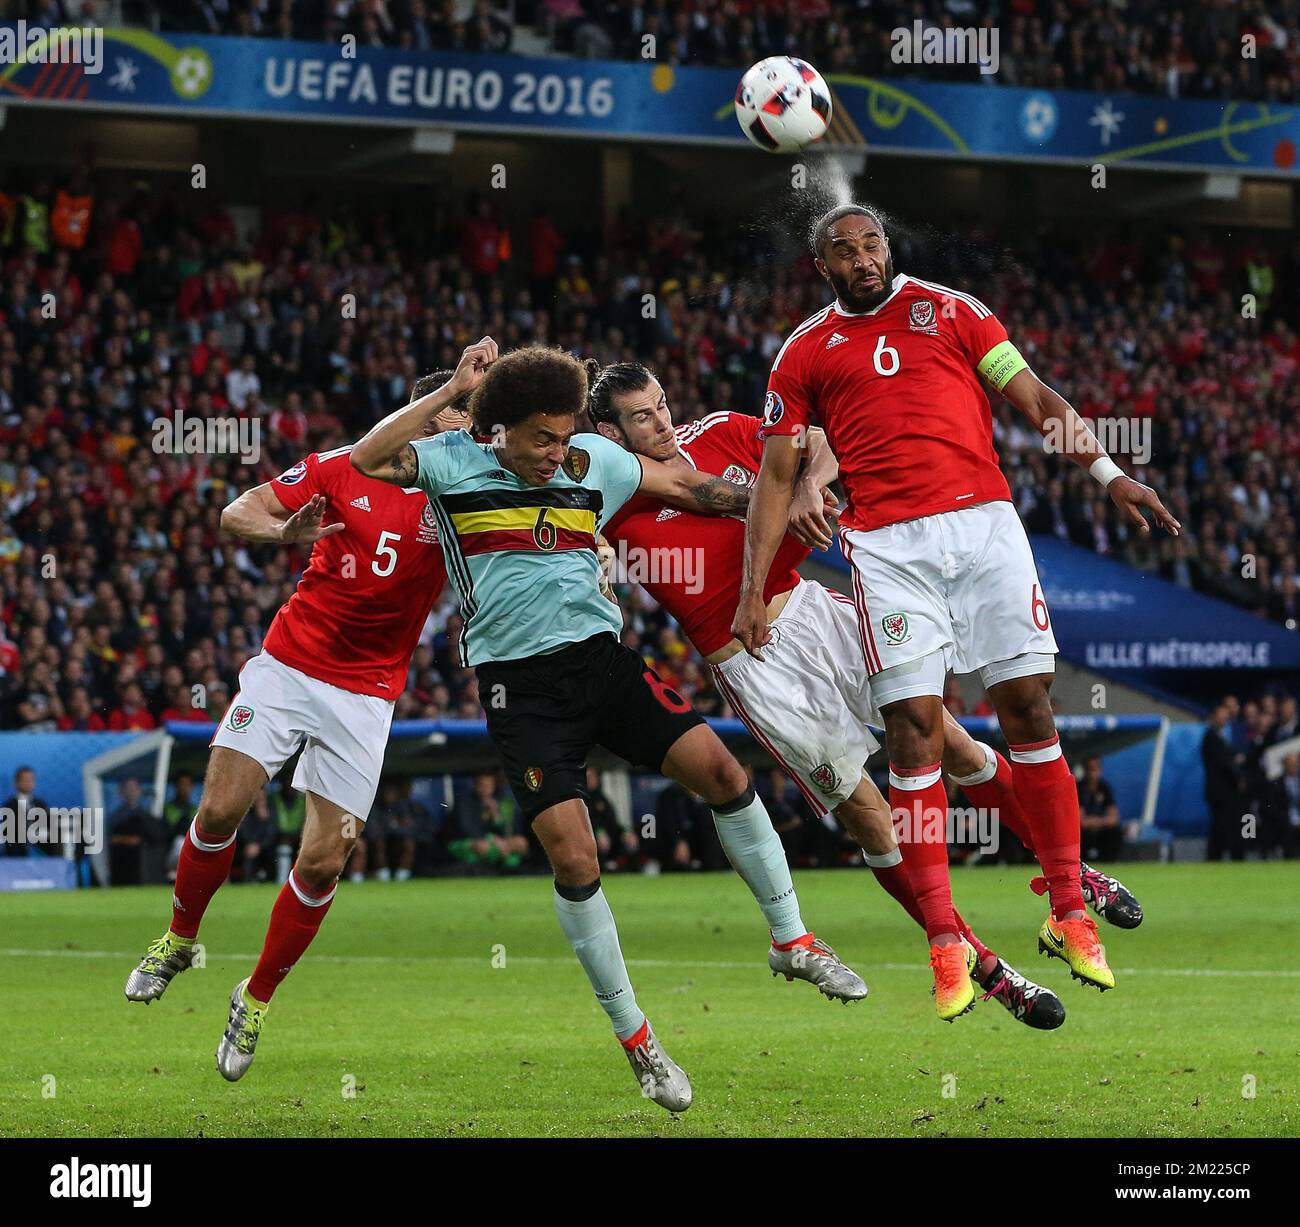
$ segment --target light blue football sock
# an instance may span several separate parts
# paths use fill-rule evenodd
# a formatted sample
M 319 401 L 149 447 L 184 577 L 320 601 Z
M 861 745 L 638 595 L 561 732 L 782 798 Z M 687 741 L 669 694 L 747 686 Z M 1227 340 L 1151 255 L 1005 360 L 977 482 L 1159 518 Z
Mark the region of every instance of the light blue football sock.
M 560 925 L 587 975 L 600 1004 L 607 1014 L 620 1041 L 632 1038 L 646 1019 L 636 1001 L 621 951 L 613 916 L 598 880 L 587 887 L 563 887 L 556 883 L 554 899 L 556 912 Z
M 775 944 L 786 944 L 806 934 L 784 848 L 764 806 L 752 788 L 730 805 L 713 810 L 715 826 L 722 846 L 732 866 L 750 888 L 766 919 Z

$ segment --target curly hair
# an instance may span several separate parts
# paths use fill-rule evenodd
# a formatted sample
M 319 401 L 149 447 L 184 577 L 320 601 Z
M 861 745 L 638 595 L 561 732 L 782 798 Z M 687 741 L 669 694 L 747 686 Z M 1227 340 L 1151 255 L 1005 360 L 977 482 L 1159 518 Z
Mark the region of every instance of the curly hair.
M 584 409 L 588 391 L 588 376 L 583 363 L 562 349 L 535 345 L 512 351 L 498 358 L 487 370 L 482 381 L 471 395 L 470 410 L 472 426 L 476 434 L 491 435 L 496 427 L 509 427 L 517 424 L 536 412 L 577 415 Z

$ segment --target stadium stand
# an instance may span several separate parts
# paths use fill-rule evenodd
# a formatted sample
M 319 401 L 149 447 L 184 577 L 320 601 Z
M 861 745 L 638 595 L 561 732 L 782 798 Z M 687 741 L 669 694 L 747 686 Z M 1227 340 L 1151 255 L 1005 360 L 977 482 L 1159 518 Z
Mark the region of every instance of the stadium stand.
M 100 199 L 80 175 L 53 193 L 48 184 L 13 184 L 1 198 L 7 275 L 0 293 L 0 559 L 0 699 L 6 728 L 148 729 L 167 719 L 216 717 L 295 579 L 301 555 L 234 543 L 218 533 L 219 510 L 240 490 L 291 465 L 305 452 L 346 444 L 404 398 L 419 372 L 451 364 L 467 339 L 492 331 L 508 346 L 539 340 L 603 358 L 647 358 L 659 372 L 679 421 L 718 409 L 754 409 L 780 338 L 822 302 L 822 286 L 807 265 L 779 278 L 761 298 L 745 280 L 746 251 L 663 217 L 630 226 L 593 261 L 569 252 L 554 280 L 554 313 L 530 305 L 551 279 L 525 260 L 480 289 L 472 261 L 484 226 L 501 241 L 500 225 L 470 205 L 460 233 L 428 241 L 466 255 L 423 259 L 377 219 L 271 214 L 257 236 L 241 236 L 221 207 L 192 216 L 165 204 Z M 1013 255 L 988 242 L 933 246 L 900 231 L 897 264 L 976 293 L 1001 315 L 1036 367 L 1084 413 L 1146 421 L 1159 465 L 1136 470 L 1159 486 L 1188 530 L 1180 540 L 1148 539 L 1119 523 L 1110 502 L 1003 406 L 996 410 L 999 445 L 1029 530 L 1057 535 L 1294 627 L 1300 612 L 1295 541 L 1300 479 L 1300 340 L 1284 319 L 1296 317 L 1298 251 L 1204 233 L 1162 242 L 1124 235 L 1058 245 L 1047 235 Z M 397 717 L 479 716 L 472 677 L 453 663 L 459 621 L 447 602 L 430 622 Z M 728 714 L 693 654 L 664 614 L 637 590 L 625 592 L 629 640 L 710 714 Z M 262 428 L 256 463 L 159 451 L 157 427 L 180 414 L 204 419 L 237 415 Z M 1275 307 L 1266 327 L 1230 309 L 1242 292 L 1267 285 Z M 69 196 L 90 201 L 83 244 L 57 225 Z M 633 307 L 647 289 L 667 307 L 648 322 Z M 207 713 L 193 709 L 188 689 L 197 679 L 209 689 Z M 357 294 L 356 320 L 339 318 L 341 294 Z M 548 220 L 531 243 L 564 242 Z M 52 319 L 40 307 L 49 293 L 61 304 Z M 58 555 L 58 575 L 43 575 L 43 560 Z M 1254 558 L 1255 580 L 1241 578 L 1246 558 Z
M 657 62 L 740 67 L 772 54 L 795 53 L 812 59 L 828 72 L 905 77 L 922 69 L 893 61 L 890 32 L 919 20 L 929 27 L 998 27 L 1000 37 L 998 72 L 986 78 L 972 65 L 924 65 L 927 79 L 990 80 L 1009 85 L 1144 93 L 1189 98 L 1294 101 L 1300 93 L 1300 5 L 1294 0 L 1171 4 L 1158 0 L 1092 3 L 1085 0 L 911 0 L 895 3 L 836 3 L 831 0 L 689 0 L 685 2 L 626 0 L 513 0 L 505 5 L 473 0 L 165 0 L 160 4 L 126 6 L 133 19 L 166 30 L 332 41 L 351 33 L 359 44 L 463 52 L 520 50 L 521 38 L 557 53 L 626 59 L 644 58 L 645 36 L 654 36 Z M 44 14 L 65 7 L 57 0 L 28 6 Z M 1241 53 L 1246 37 L 1252 38 L 1253 56 Z

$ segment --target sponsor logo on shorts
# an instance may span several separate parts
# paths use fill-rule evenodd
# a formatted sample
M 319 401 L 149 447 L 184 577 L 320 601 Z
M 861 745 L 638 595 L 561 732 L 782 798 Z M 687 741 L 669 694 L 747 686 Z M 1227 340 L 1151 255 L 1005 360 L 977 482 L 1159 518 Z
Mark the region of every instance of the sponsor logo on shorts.
M 907 615 L 901 612 L 895 612 L 882 617 L 881 626 L 887 640 L 892 644 L 900 644 L 911 640 Z
M 910 307 L 909 314 L 911 328 L 916 331 L 933 331 L 936 327 L 936 315 L 933 300 L 924 299 L 913 302 Z
M 840 786 L 840 779 L 837 773 L 829 763 L 822 763 L 815 767 L 809 776 L 819 789 L 828 794 L 832 793 Z
M 254 717 L 253 709 L 245 705 L 240 704 L 232 707 L 227 718 L 227 726 L 234 731 L 242 731 L 250 725 Z
M 589 470 L 590 466 L 590 454 L 581 448 L 570 448 L 562 467 L 567 475 L 576 482 L 581 482 Z
M 302 480 L 306 475 L 307 467 L 305 461 L 300 461 L 278 477 L 276 480 L 284 485 L 291 485 L 296 484 Z
M 722 475 L 723 479 L 731 483 L 741 486 L 749 486 L 754 481 L 754 475 L 738 464 L 730 464 Z
M 537 767 L 528 767 L 524 774 L 524 782 L 530 791 L 539 792 L 543 781 L 543 773 L 541 769 Z
M 767 427 L 775 426 L 784 416 L 785 409 L 783 401 L 779 394 L 769 390 L 766 395 L 764 403 L 763 425 Z

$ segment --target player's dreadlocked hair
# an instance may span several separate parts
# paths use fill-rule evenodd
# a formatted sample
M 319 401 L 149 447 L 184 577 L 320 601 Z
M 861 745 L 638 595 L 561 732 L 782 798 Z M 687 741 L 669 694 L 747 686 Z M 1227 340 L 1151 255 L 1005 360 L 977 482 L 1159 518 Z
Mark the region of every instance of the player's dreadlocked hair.
M 585 363 L 589 384 L 587 400 L 587 412 L 593 424 L 606 423 L 618 427 L 618 414 L 612 403 L 616 396 L 644 390 L 653 377 L 649 369 L 639 363 L 625 362 L 615 363 L 602 368 L 595 358 L 588 358 Z
M 876 223 L 882 234 L 886 233 L 884 221 L 880 214 L 870 207 L 855 203 L 848 203 L 834 207 L 822 215 L 814 224 L 809 237 L 810 245 L 814 257 L 821 258 L 829 229 L 836 222 L 847 216 L 862 215 L 872 218 Z
M 536 412 L 577 415 L 583 410 L 588 390 L 587 371 L 581 362 L 564 350 L 537 345 L 514 350 L 500 357 L 487 368 L 482 381 L 470 396 L 471 426 L 477 435 L 494 435 L 494 428 L 514 426 Z
M 455 372 L 451 369 L 441 369 L 419 377 L 412 385 L 409 396 L 411 402 L 418 400 L 442 387 L 452 379 Z M 464 394 L 447 407 L 463 413 L 468 413 L 469 394 Z

